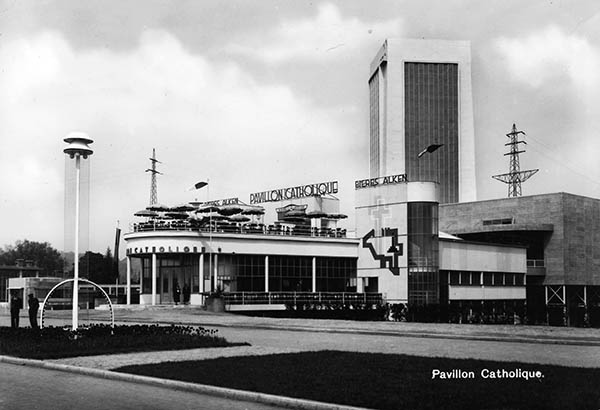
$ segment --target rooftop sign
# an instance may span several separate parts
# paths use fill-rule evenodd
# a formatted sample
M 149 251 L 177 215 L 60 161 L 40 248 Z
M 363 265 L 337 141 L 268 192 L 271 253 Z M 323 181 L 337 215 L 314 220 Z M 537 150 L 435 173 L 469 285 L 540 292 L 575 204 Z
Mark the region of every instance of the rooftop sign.
M 408 182 L 406 174 L 400 174 L 396 175 L 388 176 L 366 179 L 360 180 L 355 181 L 355 188 L 356 190 L 364 188 L 377 186 L 380 185 L 386 185 L 402 183 Z
M 200 206 L 212 205 L 214 206 L 235 205 L 239 204 L 240 202 L 238 198 L 236 197 L 232 197 L 234 198 L 221 199 L 202 202 L 201 201 Z
M 338 193 L 338 181 L 332 181 L 328 182 L 325 182 L 293 187 L 277 189 L 250 194 L 250 204 L 255 204 L 267 202 L 275 202 L 294 199 Z

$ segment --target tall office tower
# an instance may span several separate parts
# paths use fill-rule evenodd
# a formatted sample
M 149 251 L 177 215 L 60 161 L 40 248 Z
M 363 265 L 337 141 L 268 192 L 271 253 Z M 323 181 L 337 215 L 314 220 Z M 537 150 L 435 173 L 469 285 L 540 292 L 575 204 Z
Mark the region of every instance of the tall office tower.
M 385 175 L 406 174 L 408 181 L 434 181 L 440 184 L 440 203 L 474 201 L 476 197 L 473 111 L 472 104 L 470 43 L 466 41 L 387 39 L 371 63 L 369 82 L 370 104 L 370 173 L 372 178 Z M 418 157 L 419 153 L 432 144 L 444 144 L 439 150 Z

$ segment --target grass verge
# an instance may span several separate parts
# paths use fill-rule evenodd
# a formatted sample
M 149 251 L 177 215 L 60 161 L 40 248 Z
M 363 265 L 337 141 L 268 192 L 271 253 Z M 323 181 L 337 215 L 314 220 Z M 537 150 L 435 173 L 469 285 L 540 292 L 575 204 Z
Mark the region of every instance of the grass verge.
M 88 327 L 82 327 L 74 332 L 68 328 L 48 327 L 38 330 L 27 328 L 12 329 L 7 327 L 0 327 L 0 354 L 33 359 L 56 359 L 70 357 L 163 350 L 173 350 L 244 345 L 230 343 L 217 335 L 217 330 L 206 329 L 202 327 L 184 326 L 133 325 L 129 326 L 116 326 L 112 328 L 106 325 L 92 325 Z
M 348 405 L 379 409 L 600 409 L 600 369 L 573 368 L 557 366 L 461 359 L 433 358 L 402 355 L 360 353 L 331 351 L 252 356 L 122 367 L 116 371 L 231 388 Z M 475 377 L 451 378 L 432 377 L 435 370 L 443 372 L 460 371 L 461 375 Z M 523 377 L 490 378 L 490 374 L 503 370 Z M 525 372 L 540 372 L 541 377 L 523 378 Z M 489 377 L 483 378 L 482 371 Z

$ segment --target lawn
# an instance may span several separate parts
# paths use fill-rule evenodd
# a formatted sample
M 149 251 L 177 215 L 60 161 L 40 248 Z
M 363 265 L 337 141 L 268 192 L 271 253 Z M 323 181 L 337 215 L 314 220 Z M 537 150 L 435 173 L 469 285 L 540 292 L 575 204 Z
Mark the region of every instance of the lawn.
M 27 328 L 14 329 L 6 327 L 0 327 L 0 354 L 33 359 L 56 359 L 70 357 L 164 350 L 173 350 L 214 347 L 224 347 L 238 345 L 227 342 L 224 338 L 218 336 L 217 331 L 203 328 L 190 326 L 127 325 L 111 327 L 106 325 L 92 325 L 80 328 L 74 332 L 69 328 L 49 327 L 38 330 Z
M 332 351 L 321 351 L 292 354 L 282 354 L 263 356 L 252 356 L 122 367 L 116 371 L 157 377 L 341 404 L 382 409 L 600 409 L 600 370 L 543 365 L 475 360 L 421 357 L 401 355 L 359 353 Z M 432 379 L 435 370 L 451 374 L 461 373 L 465 378 L 441 378 L 441 373 Z M 498 371 L 514 372 L 515 378 L 489 378 Z M 534 372 L 534 376 L 527 380 L 523 378 L 529 372 Z

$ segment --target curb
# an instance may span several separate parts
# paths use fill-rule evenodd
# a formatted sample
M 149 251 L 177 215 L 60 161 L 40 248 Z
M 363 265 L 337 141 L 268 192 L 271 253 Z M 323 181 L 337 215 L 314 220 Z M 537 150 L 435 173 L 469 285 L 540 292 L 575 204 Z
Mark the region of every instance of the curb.
M 116 372 L 55 363 L 51 363 L 40 360 L 28 359 L 0 355 L 0 362 L 18 365 L 30 366 L 79 374 L 95 377 L 135 383 L 141 383 L 149 385 L 226 398 L 236 400 L 254 402 L 294 409 L 311 410 L 368 410 L 364 408 L 327 403 L 315 401 L 268 394 L 193 383 Z
M 380 336 L 403 337 L 462 340 L 516 343 L 547 344 L 564 345 L 587 346 L 596 347 L 600 346 L 600 340 L 581 340 L 574 339 L 542 337 L 538 338 L 520 336 L 468 335 L 447 334 L 439 333 L 415 332 L 408 331 L 404 333 L 383 330 L 373 331 L 360 329 L 342 328 L 338 329 L 332 328 L 319 328 L 295 326 L 280 326 L 260 324 L 259 325 L 229 324 L 220 324 L 196 322 L 170 321 L 149 321 L 145 319 L 127 318 L 117 320 L 121 322 L 148 323 L 168 325 L 180 325 L 210 327 L 237 328 L 246 329 L 277 330 L 304 332 L 354 334 Z

